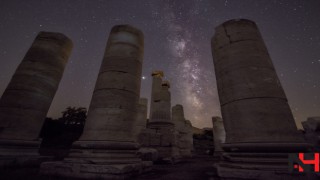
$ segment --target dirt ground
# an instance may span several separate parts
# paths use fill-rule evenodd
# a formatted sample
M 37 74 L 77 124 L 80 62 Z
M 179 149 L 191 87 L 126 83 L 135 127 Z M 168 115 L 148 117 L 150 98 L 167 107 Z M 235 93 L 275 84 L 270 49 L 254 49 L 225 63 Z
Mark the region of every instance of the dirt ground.
M 179 162 L 175 164 L 155 164 L 152 170 L 137 177 L 130 178 L 136 180 L 195 180 L 205 180 L 209 179 L 213 180 L 215 174 L 213 170 L 213 164 L 214 160 L 212 156 L 196 156 L 192 158 L 183 159 Z M 38 168 L 27 168 L 29 169 L 23 168 L 25 169 L 11 169 L 1 170 L 0 175 L 0 180 L 30 180 L 28 179 L 37 180 L 58 180 L 65 179 L 67 178 L 62 178 L 42 176 L 38 175 Z
M 214 179 L 215 172 L 214 174 L 213 166 L 214 160 L 212 156 L 194 156 L 196 157 L 185 159 L 184 159 L 180 162 L 172 165 L 162 164 L 155 165 L 153 166 L 153 170 L 147 173 L 143 174 L 136 178 L 138 180 L 150 180 L 148 179 L 157 180 L 199 180 L 216 179 L 215 177 Z

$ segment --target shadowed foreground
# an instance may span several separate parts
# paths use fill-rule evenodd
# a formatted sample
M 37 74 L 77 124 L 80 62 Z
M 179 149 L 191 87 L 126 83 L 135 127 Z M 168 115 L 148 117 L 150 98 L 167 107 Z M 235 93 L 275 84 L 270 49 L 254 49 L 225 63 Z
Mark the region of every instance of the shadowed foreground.
M 180 162 L 172 165 L 164 164 L 158 164 L 153 166 L 153 170 L 131 179 L 141 180 L 154 179 L 158 180 L 163 179 L 169 180 L 172 179 L 181 179 L 185 180 L 202 179 L 217 179 L 213 178 L 214 174 L 213 168 L 213 164 L 214 160 L 212 156 L 197 156 L 192 158 L 184 159 Z M 6 169 L 0 171 L 0 179 L 4 180 L 5 179 L 22 179 L 47 180 L 69 179 L 71 178 L 62 178 L 38 175 L 38 168 L 24 168 L 22 169 Z

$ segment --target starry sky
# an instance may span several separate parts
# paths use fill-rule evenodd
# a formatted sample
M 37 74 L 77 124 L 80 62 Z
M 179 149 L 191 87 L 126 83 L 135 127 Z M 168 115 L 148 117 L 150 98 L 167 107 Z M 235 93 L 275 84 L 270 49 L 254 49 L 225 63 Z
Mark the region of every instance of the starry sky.
M 172 105 L 179 104 L 184 105 L 185 115 L 196 127 L 212 127 L 211 116 L 220 116 L 220 109 L 213 64 L 210 41 L 215 27 L 230 19 L 245 18 L 256 22 L 264 39 L 288 99 L 297 124 L 301 127 L 300 122 L 311 116 L 320 116 L 320 0 L 175 0 L 74 0 L 0 0 L 0 95 L 4 91 L 18 65 L 21 61 L 39 31 L 61 32 L 73 40 L 74 48 L 67 65 L 59 87 L 48 114 L 49 117 L 59 117 L 62 110 L 69 106 L 88 107 L 104 52 L 109 32 L 114 25 L 129 24 L 138 28 L 143 31 L 145 39 L 145 47 L 141 93 L 141 97 L 147 97 L 150 101 L 151 89 L 151 71 L 156 70 L 163 70 L 165 74 L 165 79 L 171 82 Z

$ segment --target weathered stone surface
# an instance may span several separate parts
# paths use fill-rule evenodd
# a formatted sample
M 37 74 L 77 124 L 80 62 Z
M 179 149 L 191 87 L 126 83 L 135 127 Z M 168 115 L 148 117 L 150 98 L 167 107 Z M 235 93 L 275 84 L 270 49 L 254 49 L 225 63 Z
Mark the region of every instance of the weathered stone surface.
M 142 147 L 159 146 L 161 145 L 161 133 L 157 132 L 156 130 L 147 128 L 147 129 L 142 130 L 140 134 L 139 135 L 139 139 L 138 141 Z
M 221 146 L 226 152 L 222 155 L 223 159 L 219 162 L 215 164 L 218 175 L 223 178 L 260 179 L 289 179 L 293 177 L 288 172 L 288 152 L 301 152 L 306 151 L 309 146 L 303 139 L 301 135 L 298 131 L 285 94 L 282 88 L 265 45 L 258 29 L 255 23 L 249 20 L 240 19 L 238 20 L 230 20 L 217 27 L 215 34 L 211 41 L 212 45 L 212 51 L 222 115 L 226 133 L 226 143 Z M 277 153 L 281 153 L 282 157 L 278 157 Z M 298 175 L 298 179 L 303 177 Z
M 81 136 L 80 140 L 110 140 L 133 141 L 133 134 L 132 129 L 128 129 L 128 127 L 133 127 L 135 119 L 137 115 L 137 107 L 140 91 L 143 50 L 143 36 L 142 32 L 128 25 L 122 25 L 118 26 L 115 26 L 111 31 L 100 71 L 93 94 L 93 97 L 90 105 L 83 135 Z M 139 66 L 135 66 L 125 69 L 122 67 L 126 65 L 127 61 L 131 62 L 133 58 L 141 62 Z M 123 64 L 111 65 L 116 62 L 121 58 Z
M 161 71 L 157 72 L 157 71 L 153 73 L 152 91 L 151 98 L 150 115 L 150 119 L 149 123 L 158 122 L 164 123 L 168 123 L 172 124 L 171 115 L 171 95 L 169 91 L 169 87 L 167 82 L 163 82 L 162 80 L 163 72 Z
M 175 129 L 181 133 L 187 133 L 187 130 L 185 124 L 186 124 L 184 114 L 183 106 L 179 104 L 178 104 L 172 107 L 172 121 L 173 121 L 175 125 Z
M 83 134 L 78 141 L 74 143 L 67 158 L 62 162 L 57 162 L 43 163 L 41 167 L 41 173 L 46 174 L 69 177 L 90 179 L 95 178 L 120 179 L 127 178 L 140 173 L 144 170 L 149 170 L 152 163 L 144 163 L 136 156 L 139 146 L 135 141 L 134 134 L 134 126 L 137 115 L 137 107 L 139 99 L 141 79 L 141 74 L 143 51 L 143 35 L 141 31 L 129 25 L 119 25 L 112 28 L 110 33 L 101 68 L 97 80 L 90 106 Z
M 171 163 L 178 155 L 176 136 L 174 129 L 174 125 L 171 116 L 171 95 L 169 90 L 170 86 L 169 82 L 162 80 L 163 75 L 163 71 L 154 71 L 152 74 L 153 79 L 152 86 L 151 98 L 150 109 L 150 119 L 147 125 L 147 130 L 143 131 L 139 136 L 139 143 L 144 147 L 149 147 L 157 149 L 159 154 L 159 160 L 166 160 Z
M 178 149 L 179 147 L 179 152 L 180 156 L 185 157 L 189 157 L 192 155 L 191 152 L 193 149 L 193 138 L 192 127 L 191 122 L 185 119 L 184 115 L 183 106 L 179 104 L 172 107 L 172 119 L 175 125 L 175 130 L 177 134 L 176 136 L 177 144 Z
M 42 126 L 63 74 L 65 66 L 70 55 L 73 46 L 71 40 L 61 33 L 45 32 L 40 32 L 35 39 L 16 71 L 3 94 L 0 100 L 0 167 L 38 167 L 42 161 L 52 160 L 52 158 L 38 155 L 38 150 L 40 143 L 38 137 Z
M 221 147 L 221 144 L 225 142 L 225 132 L 222 119 L 221 117 L 212 117 L 213 127 L 214 144 L 215 152 L 216 153 L 223 151 Z
M 179 154 L 179 150 L 176 143 L 177 143 L 177 138 L 175 133 L 173 132 L 171 127 L 163 126 L 155 126 L 159 129 L 154 129 L 155 127 L 142 130 L 140 134 L 139 135 L 139 139 L 138 141 L 142 147 L 143 148 L 150 149 L 156 149 L 158 153 L 157 158 L 155 161 L 166 161 L 170 163 L 175 162 L 177 158 L 178 160 Z
M 135 140 L 137 140 L 139 139 L 139 135 L 143 129 L 146 129 L 147 123 L 147 116 L 148 104 L 148 100 L 145 98 L 140 98 L 139 103 L 137 109 L 138 113 L 137 118 L 135 122 L 134 128 L 134 132 Z
M 154 161 L 158 160 L 158 151 L 156 149 L 152 148 L 140 148 L 138 152 L 138 155 L 142 160 L 146 161 L 150 161 L 154 162 Z
M 104 165 L 88 163 L 84 163 L 80 164 L 76 163 L 52 162 L 46 162 L 41 165 L 41 173 L 43 174 L 55 176 L 60 176 L 72 178 L 89 179 L 127 179 L 133 176 L 140 174 L 143 168 L 143 163 L 129 164 L 118 164 L 114 165 L 114 164 L 110 165 L 106 164 Z
M 9 167 L 12 168 L 18 168 L 29 167 L 29 168 L 33 167 L 38 168 L 42 162 L 53 160 L 53 157 L 45 156 L 40 156 L 38 152 L 38 149 L 40 145 L 40 141 L 35 141 L 15 140 L 0 140 L 0 169 L 5 169 Z
M 37 36 L 20 64 L 3 94 L 0 101 L 0 139 L 23 140 L 33 140 L 37 139 L 41 128 L 54 96 L 57 90 L 64 71 L 64 68 L 70 55 L 73 46 L 71 40 L 61 33 L 45 32 L 40 32 Z
M 285 95 L 275 71 L 268 53 L 259 31 L 255 23 L 248 20 L 230 20 L 217 27 L 216 32 L 212 40 L 212 50 L 216 75 L 222 114 L 226 131 L 226 143 L 257 142 L 299 142 L 303 143 L 303 139 L 299 135 L 290 109 Z

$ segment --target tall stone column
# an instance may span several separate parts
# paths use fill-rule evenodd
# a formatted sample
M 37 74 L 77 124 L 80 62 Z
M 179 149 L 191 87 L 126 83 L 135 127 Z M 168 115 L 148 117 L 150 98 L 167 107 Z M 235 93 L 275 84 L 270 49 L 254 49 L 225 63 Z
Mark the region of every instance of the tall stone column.
M 152 86 L 151 98 L 150 109 L 150 119 L 147 125 L 148 130 L 154 131 L 148 135 L 151 137 L 157 137 L 150 141 L 150 146 L 158 150 L 159 154 L 159 158 L 170 163 L 175 160 L 178 155 L 178 151 L 175 138 L 174 125 L 171 116 L 171 95 L 169 90 L 170 86 L 169 82 L 162 80 L 163 75 L 163 71 L 154 71 L 152 74 L 153 79 Z
M 152 86 L 151 100 L 150 115 L 150 123 L 156 123 L 158 122 L 163 123 L 167 123 L 172 124 L 171 115 L 171 95 L 169 90 L 170 86 L 169 82 L 167 81 L 163 81 L 162 79 L 163 75 L 163 71 L 154 71 L 152 74 L 153 79 Z
M 43 163 L 41 169 L 41 173 L 68 177 L 93 179 L 104 178 L 110 179 L 121 178 L 128 178 L 133 175 L 141 172 L 144 164 L 136 155 L 139 145 L 134 141 L 133 130 L 134 121 L 137 116 L 137 107 L 139 99 L 144 45 L 143 34 L 141 31 L 129 25 L 119 25 L 113 27 L 110 33 L 102 63 L 93 94 L 83 134 L 78 141 L 74 143 L 69 155 L 63 162 L 55 162 Z
M 219 155 L 219 153 L 223 151 L 221 147 L 221 144 L 225 142 L 225 132 L 222 119 L 220 118 L 222 117 L 212 117 L 213 127 L 214 143 L 215 155 Z
M 286 143 L 286 148 L 299 148 L 304 139 L 298 135 L 298 131 L 288 104 L 287 99 L 279 80 L 266 47 L 258 29 L 254 22 L 242 19 L 240 20 L 230 20 L 217 27 L 214 37 L 212 39 L 212 51 L 221 108 L 226 134 L 226 142 L 225 147 L 244 150 L 253 148 L 257 149 L 261 148 L 262 150 L 272 142 L 273 145 Z
M 225 151 L 223 154 L 224 159 L 216 165 L 217 171 L 219 176 L 225 178 L 260 179 L 291 179 L 292 176 L 288 175 L 288 153 L 305 151 L 311 146 L 304 142 L 302 135 L 298 131 L 285 94 L 278 78 L 274 67 L 266 47 L 256 24 L 252 21 L 243 19 L 228 21 L 215 28 L 215 34 L 212 39 L 212 51 L 222 115 L 226 133 L 226 143 L 222 146 Z
M 155 118 L 153 117 L 157 110 L 157 105 L 160 100 L 159 94 L 161 91 L 162 81 L 162 77 L 163 79 L 164 73 L 161 71 L 153 71 L 151 75 L 152 77 L 151 97 L 149 118 L 149 122 L 153 122 L 156 120 L 154 120 Z
M 39 145 L 38 137 L 48 111 L 58 87 L 73 46 L 72 41 L 67 37 L 61 33 L 45 32 L 40 32 L 37 36 L 20 64 L 16 70 L 12 78 L 2 96 L 0 102 L 0 157 L 4 156 L 8 160 L 9 156 L 13 158 L 12 161 L 21 162 L 18 157 L 25 159 L 25 161 L 30 160 L 29 155 L 36 156 Z

